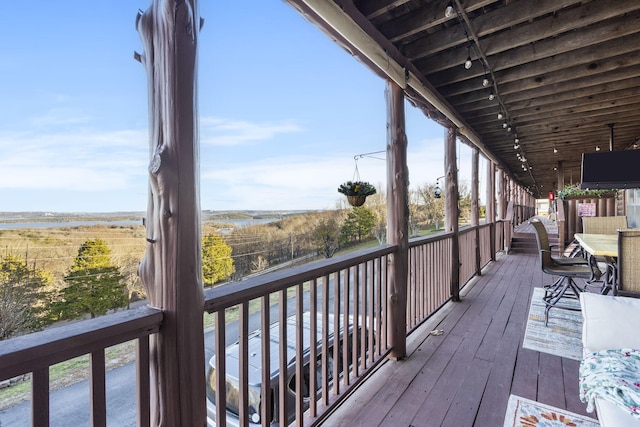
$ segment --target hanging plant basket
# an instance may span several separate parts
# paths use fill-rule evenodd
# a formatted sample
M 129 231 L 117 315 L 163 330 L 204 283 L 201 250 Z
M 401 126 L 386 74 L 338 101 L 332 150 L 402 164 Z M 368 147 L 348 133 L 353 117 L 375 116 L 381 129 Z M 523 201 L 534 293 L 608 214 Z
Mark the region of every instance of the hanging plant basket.
M 376 190 L 374 186 L 367 182 L 361 181 L 347 181 L 338 187 L 338 192 L 345 194 L 350 205 L 357 207 L 362 206 L 365 202 L 367 196 L 375 194 Z
M 362 206 L 365 202 L 367 196 L 361 196 L 357 195 L 355 196 L 347 196 L 347 199 L 350 205 L 356 207 Z

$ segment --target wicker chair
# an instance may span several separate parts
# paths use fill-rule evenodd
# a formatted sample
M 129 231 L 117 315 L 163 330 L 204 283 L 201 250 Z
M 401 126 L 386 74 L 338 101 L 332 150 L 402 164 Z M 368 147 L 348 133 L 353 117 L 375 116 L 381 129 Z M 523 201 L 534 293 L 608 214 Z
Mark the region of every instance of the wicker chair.
M 614 295 L 635 297 L 640 299 L 640 230 L 636 229 L 622 230 L 618 231 L 618 248 L 617 271 L 615 284 L 613 290 Z
M 602 217 L 582 217 L 583 231 L 586 234 L 617 234 L 619 230 L 628 229 L 627 216 L 604 216 Z M 600 265 L 606 265 L 608 270 L 600 293 L 607 294 L 614 284 L 616 275 L 615 269 L 616 267 L 616 259 L 609 257 L 596 257 L 596 262 Z
M 627 216 L 604 216 L 602 217 L 582 217 L 583 233 L 588 234 L 616 234 L 619 229 L 628 229 Z
M 549 313 L 550 309 L 555 307 L 570 310 L 580 310 L 579 306 L 573 305 L 564 305 L 559 301 L 563 298 L 567 298 L 578 299 L 580 293 L 584 291 L 584 287 L 579 287 L 574 280 L 578 278 L 587 281 L 599 279 L 600 275 L 600 271 L 589 264 L 588 260 L 577 258 L 553 257 L 551 253 L 548 239 L 548 235 L 544 226 L 539 220 L 533 220 L 529 222 L 534 226 L 540 256 L 542 269 L 547 274 L 559 277 L 550 285 L 544 285 L 545 295 L 542 297 L 545 304 L 545 327 L 548 323 Z

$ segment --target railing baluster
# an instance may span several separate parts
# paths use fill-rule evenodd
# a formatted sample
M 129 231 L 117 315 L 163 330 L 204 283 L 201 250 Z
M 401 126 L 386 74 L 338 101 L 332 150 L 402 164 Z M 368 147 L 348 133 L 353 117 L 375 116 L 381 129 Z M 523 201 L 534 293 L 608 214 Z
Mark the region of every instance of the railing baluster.
M 261 318 L 262 340 L 262 373 L 261 378 L 262 382 L 261 393 L 261 418 L 263 427 L 269 426 L 272 415 L 271 375 L 270 344 L 270 295 L 268 294 L 261 298 Z
M 248 409 L 249 403 L 248 398 L 249 394 L 248 385 L 248 371 L 249 359 L 248 355 L 249 315 L 249 306 L 248 302 L 243 302 L 239 307 L 238 333 L 239 349 L 239 370 L 238 368 L 239 376 L 240 393 L 239 396 L 239 421 L 241 426 L 247 427 L 249 422 L 249 416 Z M 224 351 L 222 354 L 225 355 Z
M 49 367 L 47 367 L 33 371 L 32 376 L 32 404 L 31 408 L 32 416 L 32 427 L 48 427 L 49 425 L 50 410 L 49 399 Z
M 317 360 L 317 348 L 318 310 L 317 289 L 318 283 L 317 279 L 312 279 L 310 286 L 310 355 L 310 360 L 313 361 Z M 313 418 L 317 416 L 317 393 L 310 393 L 310 414 Z M 318 379 L 315 370 L 310 370 L 310 390 L 318 390 Z
M 343 384 L 347 387 L 350 383 L 350 375 L 349 371 L 350 359 L 349 347 L 350 347 L 348 330 L 350 326 L 349 323 L 350 300 L 351 288 L 351 282 L 350 278 L 351 274 L 351 267 L 343 269 L 342 272 L 344 278 L 343 295 L 343 309 L 342 313 L 343 321 L 343 328 L 344 332 L 342 338 L 342 345 L 343 355 L 342 359 L 343 365 Z
M 327 373 L 329 372 L 328 367 L 328 361 L 329 353 L 328 354 L 329 339 L 329 275 L 324 275 L 322 282 L 322 341 L 321 345 L 322 353 L 321 369 L 322 377 L 322 401 L 324 405 L 328 405 L 329 401 L 329 386 Z M 311 365 L 312 369 L 317 369 L 316 361 L 311 361 Z
M 215 312 L 215 368 L 216 370 L 215 385 L 216 427 L 226 427 L 226 359 L 225 355 L 226 345 L 226 331 L 225 308 Z
M 333 314 L 334 324 L 333 328 L 334 332 L 333 359 L 333 370 L 332 374 L 333 378 L 333 390 L 335 395 L 340 394 L 340 383 L 339 379 L 340 367 L 339 363 L 340 357 L 340 289 L 340 272 L 338 271 L 333 273 L 334 281 L 334 305 Z
M 296 425 L 301 427 L 303 418 L 304 406 L 304 365 L 305 365 L 303 356 L 304 344 L 303 294 L 302 283 L 295 286 L 295 314 L 296 318 L 295 335 L 296 348 L 295 357 L 296 376 L 295 391 L 295 403 Z M 314 376 L 315 362 L 312 358 L 309 365 L 309 374 Z M 315 394 L 315 389 L 308 387 L 309 398 Z
M 287 390 L 288 372 L 287 367 L 288 369 L 287 332 L 287 292 L 285 288 L 279 292 L 279 373 L 279 425 L 289 425 L 288 415 L 288 394 Z
M 150 426 L 150 379 L 149 364 L 150 360 L 149 355 L 149 336 L 139 338 L 136 342 L 136 393 L 137 415 L 137 427 L 146 427 Z
M 90 418 L 92 427 L 106 427 L 106 399 L 105 376 L 105 351 L 102 349 L 91 353 L 90 358 L 90 409 Z

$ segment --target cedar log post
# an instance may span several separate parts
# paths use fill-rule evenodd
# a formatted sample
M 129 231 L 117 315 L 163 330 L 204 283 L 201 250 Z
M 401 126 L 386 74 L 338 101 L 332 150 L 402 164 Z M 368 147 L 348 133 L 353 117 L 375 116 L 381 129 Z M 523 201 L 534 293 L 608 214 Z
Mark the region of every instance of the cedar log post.
M 196 0 L 153 0 L 149 10 L 137 15 L 136 26 L 142 40 L 144 53 L 134 55 L 144 66 L 147 74 L 149 95 L 149 131 L 150 149 L 148 210 L 145 223 L 147 240 L 146 251 L 138 271 L 148 295 L 149 304 L 163 310 L 164 318 L 158 334 L 151 335 L 151 422 L 153 426 L 204 426 L 206 422 L 203 323 L 204 296 L 201 279 L 201 253 L 199 179 L 199 150 L 196 95 L 197 38 L 201 23 Z
M 390 296 L 389 307 L 391 324 L 388 328 L 390 343 L 392 348 L 389 357 L 396 360 L 406 357 L 406 322 L 408 267 L 408 219 L 409 215 L 408 194 L 407 140 L 405 130 L 404 96 L 402 89 L 392 81 L 387 81 L 385 94 L 387 107 L 387 227 L 388 243 L 400 246 L 398 252 L 389 255 L 388 274 L 390 285 Z
M 472 171 L 471 194 L 471 224 L 475 229 L 475 267 L 476 273 L 479 277 L 481 274 L 481 253 L 480 246 L 479 213 L 479 150 L 475 147 L 472 152 Z
M 459 196 L 458 191 L 458 183 L 456 159 L 456 140 L 457 136 L 456 129 L 449 126 L 446 130 L 445 159 L 445 174 L 446 178 L 445 199 L 445 232 L 449 232 L 453 233 L 452 242 L 451 267 L 452 271 L 451 277 L 450 290 L 453 301 L 460 301 L 459 291 L 460 285 L 460 262 L 459 239 L 459 227 L 458 220 L 459 215 L 458 200 Z
M 490 226 L 490 244 L 491 260 L 494 261 L 496 260 L 495 252 L 496 254 L 495 229 L 496 216 L 495 213 L 496 209 L 495 192 L 495 163 L 489 160 L 487 169 L 486 204 L 486 221 Z

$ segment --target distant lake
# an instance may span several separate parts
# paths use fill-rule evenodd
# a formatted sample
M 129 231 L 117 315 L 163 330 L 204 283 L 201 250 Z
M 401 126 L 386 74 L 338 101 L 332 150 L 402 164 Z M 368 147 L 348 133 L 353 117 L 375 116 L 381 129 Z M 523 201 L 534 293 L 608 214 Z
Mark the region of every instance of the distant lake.
M 138 220 L 110 221 L 89 221 L 45 222 L 30 222 L 6 223 L 0 222 L 0 230 L 5 229 L 45 228 L 56 228 L 67 227 L 90 226 L 98 225 L 107 226 L 121 226 L 142 225 L 142 219 Z M 224 224 L 234 224 L 239 228 L 254 225 L 264 224 L 281 220 L 278 218 L 261 218 L 257 219 L 239 219 L 235 220 L 229 219 L 223 219 L 204 222 L 212 222 Z

